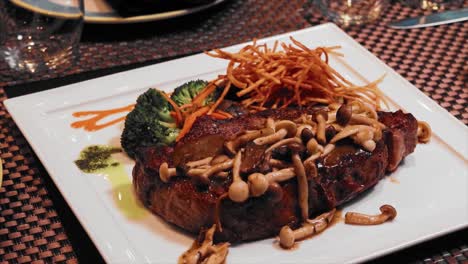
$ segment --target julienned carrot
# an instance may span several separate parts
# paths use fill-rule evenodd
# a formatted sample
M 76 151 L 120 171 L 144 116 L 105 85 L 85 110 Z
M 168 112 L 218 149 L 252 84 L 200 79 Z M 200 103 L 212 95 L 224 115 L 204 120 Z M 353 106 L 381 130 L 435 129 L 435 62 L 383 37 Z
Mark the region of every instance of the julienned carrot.
M 165 98 L 171 105 L 173 107 L 176 114 L 176 121 L 177 125 L 180 125 L 183 121 L 183 119 L 182 114 L 179 107 L 165 92 L 161 91 L 161 93 Z
M 221 113 L 215 112 L 211 114 L 209 114 L 209 116 L 215 118 L 213 119 L 221 120 L 229 118 Z
M 197 105 L 201 105 L 204 99 L 208 96 L 215 90 L 217 86 L 213 83 L 215 82 L 210 82 L 203 90 L 203 91 L 198 94 L 192 101 L 192 104 Z
M 233 117 L 230 113 L 217 109 L 215 112 L 223 115 L 227 118 L 233 118 Z
M 214 112 L 219 105 L 224 99 L 224 98 L 227 94 L 228 93 L 231 86 L 231 82 L 228 82 L 225 86 L 225 87 L 221 95 L 217 100 L 211 107 L 208 113 L 211 114 Z
M 176 141 L 178 141 L 188 133 L 196 120 L 199 116 L 201 116 L 205 114 L 209 111 L 209 109 L 208 105 L 197 110 L 187 117 L 181 130 L 179 134 L 176 139 Z

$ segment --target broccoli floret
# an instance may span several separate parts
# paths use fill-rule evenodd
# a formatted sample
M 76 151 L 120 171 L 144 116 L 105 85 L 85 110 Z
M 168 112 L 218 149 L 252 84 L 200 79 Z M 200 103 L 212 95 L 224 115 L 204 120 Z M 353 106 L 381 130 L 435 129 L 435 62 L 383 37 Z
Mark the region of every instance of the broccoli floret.
M 198 95 L 209 82 L 202 80 L 191 81 L 187 82 L 176 88 L 172 94 L 171 99 L 179 106 L 190 103 L 194 97 Z M 211 94 L 204 100 L 203 105 L 207 105 L 215 102 L 219 95 L 218 91 L 216 91 Z
M 131 158 L 135 158 L 136 150 L 141 147 L 160 145 L 168 145 L 174 142 L 180 130 L 176 126 L 175 120 L 170 114 L 172 107 L 169 103 L 163 96 L 160 91 L 154 89 L 150 89 L 138 97 L 135 107 L 127 116 L 124 129 L 121 138 L 121 143 L 122 147 Z

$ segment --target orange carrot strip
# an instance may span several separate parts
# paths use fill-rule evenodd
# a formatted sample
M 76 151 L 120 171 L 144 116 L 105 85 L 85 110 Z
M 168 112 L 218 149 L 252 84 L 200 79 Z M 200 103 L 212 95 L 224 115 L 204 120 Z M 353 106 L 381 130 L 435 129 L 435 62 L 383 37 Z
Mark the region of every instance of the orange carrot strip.
M 182 123 L 183 119 L 179 106 L 164 92 L 162 90 L 161 93 L 165 98 L 171 105 L 173 107 L 176 114 L 176 122 L 178 126 Z
M 212 106 L 208 112 L 208 114 L 212 114 L 214 111 L 224 99 L 224 98 L 229 91 L 231 86 L 231 82 L 228 82 L 225 86 L 223 91 L 219 98 L 217 100 Z
M 178 141 L 182 138 L 188 133 L 198 117 L 203 115 L 207 113 L 209 111 L 209 107 L 207 106 L 206 106 L 199 109 L 186 118 L 186 119 L 182 128 L 179 134 L 176 139 L 176 141 Z
M 198 94 L 192 101 L 193 106 L 194 105 L 198 105 L 200 106 L 205 98 L 215 90 L 217 86 L 213 83 L 215 82 L 210 82 L 203 90 L 203 91 Z
M 228 118 L 233 118 L 233 116 L 229 113 L 221 110 L 217 110 L 215 111 L 227 117 Z
M 224 115 L 220 113 L 216 112 L 215 112 L 211 114 L 209 114 L 209 116 L 215 118 L 213 119 L 221 120 L 226 119 L 228 118 Z
M 73 122 L 70 127 L 77 128 L 82 128 L 87 131 L 96 131 L 106 127 L 117 123 L 123 121 L 127 117 L 121 117 L 108 122 L 103 124 L 97 124 L 97 122 L 107 117 L 118 113 L 130 111 L 134 108 L 134 104 L 123 107 L 107 110 L 86 111 L 76 112 L 72 115 L 76 117 L 81 117 L 90 115 L 94 116 L 84 120 Z

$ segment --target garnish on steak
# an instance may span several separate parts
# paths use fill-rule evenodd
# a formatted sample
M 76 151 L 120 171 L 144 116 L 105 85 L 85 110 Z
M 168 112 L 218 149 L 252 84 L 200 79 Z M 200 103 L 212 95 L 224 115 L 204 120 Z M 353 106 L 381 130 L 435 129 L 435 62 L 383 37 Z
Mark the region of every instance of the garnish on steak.
M 375 185 L 389 171 L 394 170 L 405 156 L 413 152 L 417 142 L 418 123 L 413 116 L 402 112 L 373 112 L 359 104 L 348 106 L 313 107 L 302 109 L 289 108 L 262 111 L 226 120 L 217 120 L 207 116 L 199 117 L 189 132 L 176 145 L 143 148 L 138 154 L 133 174 L 137 194 L 146 207 L 166 220 L 184 229 L 195 233 L 214 224 L 219 224 L 214 240 L 234 242 L 253 240 L 275 236 L 285 224 L 295 229 L 309 218 L 333 209 Z M 229 191 L 232 183 L 242 182 L 240 189 L 248 188 L 249 198 L 242 202 L 230 199 Z M 351 107 L 351 116 L 347 122 L 342 121 L 342 107 Z M 168 168 L 173 170 L 172 177 L 166 182 L 159 174 Z M 233 178 L 234 165 L 240 159 L 239 175 Z M 299 180 L 302 173 L 302 166 L 305 173 L 305 181 Z M 241 166 L 249 163 L 249 167 Z M 319 135 L 325 135 L 320 140 Z

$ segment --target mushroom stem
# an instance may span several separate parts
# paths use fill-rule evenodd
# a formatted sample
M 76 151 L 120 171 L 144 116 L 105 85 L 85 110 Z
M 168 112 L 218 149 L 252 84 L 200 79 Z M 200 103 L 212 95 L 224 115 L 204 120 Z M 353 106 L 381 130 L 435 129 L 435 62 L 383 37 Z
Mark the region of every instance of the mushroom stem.
M 219 172 L 216 174 L 213 175 L 219 178 L 227 178 L 229 175 L 229 173 L 224 171 L 220 171 L 222 172 Z
M 275 149 L 285 145 L 298 144 L 302 144 L 301 140 L 299 138 L 293 137 L 295 138 L 291 138 L 283 139 L 270 146 L 269 148 L 265 150 L 265 153 L 268 153 L 274 150 Z
M 219 155 L 217 156 L 216 156 L 212 159 L 210 163 L 211 165 L 215 165 L 226 161 L 230 159 L 227 155 Z
M 271 172 L 265 175 L 265 176 L 269 183 L 274 182 L 278 182 L 285 181 L 290 179 L 296 175 L 295 170 L 294 168 L 288 168 L 280 170 L 272 172 Z
M 214 264 L 217 263 L 223 263 L 227 255 L 228 251 L 229 243 L 224 243 L 217 245 L 213 245 L 213 237 L 216 230 L 216 225 L 214 225 L 205 232 L 205 236 L 204 240 L 200 246 L 190 249 L 182 255 L 179 259 L 178 264 L 197 264 L 202 262 L 207 264 L 210 263 Z
M 275 123 L 275 131 L 280 131 L 278 130 L 285 129 L 287 132 L 287 137 L 294 137 L 297 131 L 297 124 L 289 120 L 282 120 Z
M 214 245 L 209 248 L 210 254 L 204 261 L 203 259 L 203 264 L 221 264 L 226 262 L 226 258 L 229 251 L 229 250 L 230 243 L 226 243 L 228 242 L 217 245 Z
M 308 195 L 308 184 L 307 177 L 306 175 L 304 166 L 300 157 L 296 152 L 292 156 L 292 160 L 295 168 L 295 172 L 297 176 L 298 188 L 299 203 L 301 210 L 301 215 L 304 220 L 308 218 L 309 214 Z
M 323 150 L 321 144 L 320 146 L 315 138 L 312 138 L 307 142 L 306 147 L 307 150 L 310 155 L 316 154 L 317 152 L 321 152 Z
M 159 175 L 161 180 L 166 183 L 169 182 L 170 178 L 177 175 L 177 173 L 176 168 L 169 168 L 168 164 L 169 163 L 165 162 L 161 164 L 159 170 Z
M 328 144 L 324 147 L 323 152 L 320 156 L 323 157 L 327 155 L 332 151 L 335 149 L 335 144 Z
M 356 114 L 351 116 L 351 120 L 350 121 L 354 124 L 374 125 L 382 129 L 386 127 L 385 125 L 375 119 L 370 118 L 362 115 L 358 115 Z
M 235 154 L 240 146 L 248 142 L 258 138 L 263 137 L 274 134 L 274 129 L 269 127 L 267 127 L 262 129 L 249 132 L 243 135 L 238 137 L 235 139 L 231 141 L 226 142 L 225 145 L 226 149 L 232 154 Z
M 335 143 L 340 140 L 353 135 L 357 133 L 365 130 L 369 130 L 374 131 L 374 128 L 369 126 L 361 125 L 349 125 L 351 126 L 347 126 L 337 134 L 330 140 L 330 143 Z
M 381 224 L 389 220 L 391 220 L 395 218 L 397 214 L 395 208 L 390 205 L 382 205 L 380 208 L 381 214 L 377 215 L 370 215 L 354 212 L 350 212 L 346 213 L 345 218 L 345 223 L 347 224 L 360 225 L 376 225 Z
M 314 226 L 315 228 L 315 232 L 318 233 L 324 230 L 329 224 L 332 221 L 336 211 L 336 209 L 335 208 L 330 211 L 322 214 L 313 219 L 308 219 L 306 222 L 306 223 Z
M 228 193 L 230 199 L 235 202 L 243 202 L 247 200 L 249 196 L 249 188 L 248 184 L 243 181 L 240 175 L 240 169 L 241 161 L 242 157 L 241 152 L 240 150 L 236 155 L 234 159 L 232 172 L 233 174 L 233 181 L 229 188 Z
M 213 157 L 208 157 L 200 160 L 187 162 L 186 165 L 187 166 L 191 168 L 196 167 L 198 167 L 204 165 L 208 165 L 212 161 Z
M 326 127 L 326 122 L 325 118 L 321 115 L 319 113 L 316 118 L 318 123 L 317 128 L 316 137 L 318 142 L 322 144 L 325 144 L 326 142 L 326 138 L 325 131 Z
M 270 188 L 272 184 L 290 179 L 295 176 L 295 168 L 287 168 L 280 170 L 274 171 L 264 175 L 260 173 L 254 173 L 248 176 L 248 180 L 250 192 L 252 196 L 257 197 L 262 195 Z
M 294 246 L 295 241 L 298 240 L 302 239 L 315 233 L 315 229 L 313 225 L 306 225 L 298 229 L 294 230 L 293 230 L 288 226 L 284 226 L 280 231 L 279 237 L 280 239 L 280 245 L 284 248 L 290 249 L 293 245 Z
M 374 134 L 373 130 L 369 130 L 363 129 L 356 134 L 352 136 L 353 140 L 358 144 L 359 144 L 365 149 L 370 152 L 371 152 L 375 149 L 376 145 L 375 141 L 372 139 L 374 138 Z
M 197 178 L 201 183 L 208 184 L 209 182 L 209 177 L 213 175 L 214 174 L 227 170 L 233 167 L 233 161 L 234 160 L 230 159 L 220 163 L 219 163 L 210 167 L 206 169 L 193 168 L 193 169 L 188 170 L 187 175 L 193 177 L 197 177 Z
M 288 133 L 289 132 L 285 129 L 281 129 L 272 134 L 262 137 L 256 138 L 253 142 L 258 145 L 263 145 L 270 144 L 274 142 L 276 142 L 284 138 Z
M 308 219 L 300 229 L 293 230 L 288 226 L 284 226 L 280 231 L 279 237 L 280 241 L 280 245 L 285 248 L 290 248 L 294 245 L 295 241 L 299 240 L 320 232 L 324 230 L 329 224 L 333 218 L 336 210 L 334 209 L 330 211 L 320 215 L 312 220 Z
M 378 118 L 378 116 L 375 110 L 366 104 L 358 101 L 353 101 L 352 104 L 352 109 L 353 113 L 363 114 L 361 113 L 367 114 L 372 118 L 377 120 Z

